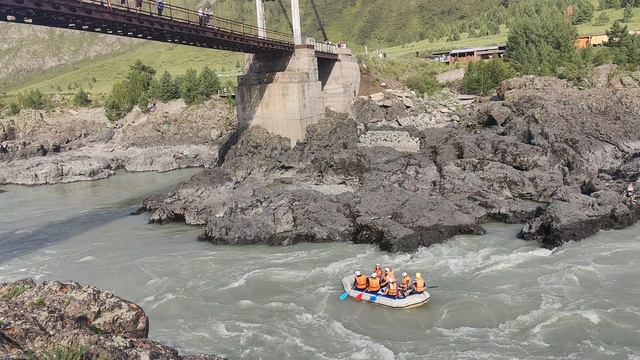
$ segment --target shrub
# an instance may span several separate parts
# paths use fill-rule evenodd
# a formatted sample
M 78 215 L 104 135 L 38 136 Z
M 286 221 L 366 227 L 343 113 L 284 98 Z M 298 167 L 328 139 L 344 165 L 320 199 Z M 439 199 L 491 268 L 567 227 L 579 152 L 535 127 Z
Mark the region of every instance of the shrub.
M 20 108 L 19 104 L 15 102 L 11 102 L 9 105 L 9 110 L 8 114 L 11 115 L 15 115 L 19 114 L 21 109 Z
M 467 67 L 462 84 L 462 90 L 467 93 L 483 95 L 488 95 L 503 81 L 514 76 L 515 76 L 515 71 L 506 63 L 503 60 L 495 59 L 488 62 L 484 62 L 470 63 Z
M 42 353 L 41 360 L 84 360 L 89 358 L 87 352 L 86 348 L 82 347 L 68 346 L 58 347 L 52 350 L 48 351 Z
M 405 81 L 405 85 L 409 88 L 415 91 L 419 94 L 432 94 L 442 89 L 443 85 L 439 83 L 431 73 L 427 72 L 423 72 L 423 73 L 416 75 L 408 77 Z
M 118 120 L 125 116 L 127 112 L 124 110 L 119 102 L 113 98 L 109 98 L 105 104 L 105 114 L 108 120 L 113 122 Z
M 92 101 L 89 97 L 89 93 L 85 92 L 81 87 L 76 93 L 73 99 L 73 104 L 76 106 L 86 106 L 90 105 Z
M 17 284 L 19 285 L 14 285 L 3 297 L 4 300 L 10 300 L 17 297 L 21 295 L 30 288 L 29 286 L 21 284 Z
M 38 89 L 33 89 L 23 94 L 22 93 L 18 94 L 18 100 L 23 108 L 29 108 L 37 110 L 43 110 L 51 106 L 49 99 Z

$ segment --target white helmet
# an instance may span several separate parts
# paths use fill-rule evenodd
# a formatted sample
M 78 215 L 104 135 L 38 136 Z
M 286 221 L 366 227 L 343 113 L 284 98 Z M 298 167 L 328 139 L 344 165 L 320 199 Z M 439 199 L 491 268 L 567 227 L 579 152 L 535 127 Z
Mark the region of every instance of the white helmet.
M 371 277 L 373 278 L 377 277 L 377 275 L 374 271 L 374 273 L 372 273 Z
M 402 275 L 404 277 L 409 275 L 405 272 L 403 272 Z
M 390 269 L 389 268 L 385 268 L 384 271 L 386 272 L 390 272 Z
M 356 276 L 360 276 L 361 275 L 360 271 L 356 271 L 355 274 Z

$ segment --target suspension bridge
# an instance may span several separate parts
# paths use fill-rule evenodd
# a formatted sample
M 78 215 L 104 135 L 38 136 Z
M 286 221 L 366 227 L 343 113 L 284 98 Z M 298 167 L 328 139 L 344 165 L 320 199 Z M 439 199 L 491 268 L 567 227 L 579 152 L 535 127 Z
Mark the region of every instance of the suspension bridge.
M 166 2 L 159 7 L 157 1 L 147 0 L 0 0 L 0 21 L 11 22 L 98 33 L 250 54 L 245 61 L 247 74 L 238 78 L 237 103 L 240 128 L 256 125 L 260 125 L 277 134 L 290 138 L 292 143 L 304 139 L 306 127 L 324 116 L 325 108 L 330 107 L 335 111 L 346 112 L 357 93 L 359 85 L 359 68 L 350 50 L 302 36 L 300 17 L 299 0 L 291 0 L 291 19 L 286 15 L 293 33 L 272 30 L 267 28 L 265 18 L 265 0 L 256 0 L 256 25 L 212 15 Z M 326 41 L 326 35 L 314 0 L 310 1 Z M 278 0 L 284 11 L 283 0 Z

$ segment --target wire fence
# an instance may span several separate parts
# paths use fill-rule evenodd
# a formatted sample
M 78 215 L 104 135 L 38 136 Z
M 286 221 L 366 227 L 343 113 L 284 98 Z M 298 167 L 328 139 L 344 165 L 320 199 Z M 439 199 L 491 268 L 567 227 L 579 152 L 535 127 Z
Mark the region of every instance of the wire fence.
M 164 2 L 161 11 L 158 6 L 159 2 L 150 0 L 79 0 L 82 4 L 89 3 L 98 4 L 107 7 L 112 11 L 125 11 L 129 13 L 141 14 L 169 19 L 181 23 L 185 23 L 199 26 L 227 31 L 236 34 L 247 36 L 252 36 L 292 44 L 293 40 L 292 34 L 267 29 L 263 29 L 265 36 L 260 36 L 260 30 L 257 26 L 219 17 L 212 14 L 208 14 Z

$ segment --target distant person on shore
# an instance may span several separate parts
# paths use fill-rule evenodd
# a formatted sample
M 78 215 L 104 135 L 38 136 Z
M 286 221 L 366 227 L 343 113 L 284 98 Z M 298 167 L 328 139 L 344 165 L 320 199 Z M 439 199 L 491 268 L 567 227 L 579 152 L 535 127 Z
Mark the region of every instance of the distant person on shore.
M 164 4 L 163 0 L 158 0 L 157 3 L 157 11 L 158 17 L 162 17 L 162 13 L 164 8 Z
M 136 12 L 139 13 L 142 11 L 142 0 L 135 0 L 135 2 Z
M 204 20 L 204 12 L 202 8 L 201 7 L 198 11 L 198 17 L 199 25 L 202 26 L 203 26 Z

